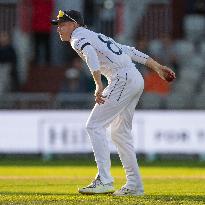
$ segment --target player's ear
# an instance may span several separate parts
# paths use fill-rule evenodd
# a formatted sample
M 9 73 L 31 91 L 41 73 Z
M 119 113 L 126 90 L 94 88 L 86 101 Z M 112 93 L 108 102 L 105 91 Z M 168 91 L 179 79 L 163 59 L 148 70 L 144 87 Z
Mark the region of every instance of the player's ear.
M 73 22 L 73 28 L 77 28 L 79 25 L 75 22 Z

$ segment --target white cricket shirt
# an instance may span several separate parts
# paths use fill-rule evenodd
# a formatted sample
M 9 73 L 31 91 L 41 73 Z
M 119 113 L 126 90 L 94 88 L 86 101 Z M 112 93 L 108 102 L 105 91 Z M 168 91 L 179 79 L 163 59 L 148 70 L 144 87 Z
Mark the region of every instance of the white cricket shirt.
M 98 70 L 100 70 L 102 74 L 108 78 L 111 78 L 112 73 L 116 72 L 120 69 L 124 69 L 135 66 L 133 65 L 132 60 L 142 64 L 145 64 L 149 56 L 137 50 L 133 47 L 125 46 L 127 45 L 122 45 L 116 42 L 111 38 L 106 36 L 103 34 L 94 32 L 90 30 L 83 27 L 78 27 L 72 33 L 70 42 L 72 47 L 78 54 L 87 64 L 91 72 Z

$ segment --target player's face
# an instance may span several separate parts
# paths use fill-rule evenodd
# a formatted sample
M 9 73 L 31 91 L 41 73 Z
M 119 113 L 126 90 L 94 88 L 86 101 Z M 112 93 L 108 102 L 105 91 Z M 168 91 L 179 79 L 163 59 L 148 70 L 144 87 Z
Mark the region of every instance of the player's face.
M 75 28 L 75 26 L 73 22 L 62 22 L 58 24 L 57 33 L 58 31 L 61 41 L 70 41 L 70 37 L 72 32 Z

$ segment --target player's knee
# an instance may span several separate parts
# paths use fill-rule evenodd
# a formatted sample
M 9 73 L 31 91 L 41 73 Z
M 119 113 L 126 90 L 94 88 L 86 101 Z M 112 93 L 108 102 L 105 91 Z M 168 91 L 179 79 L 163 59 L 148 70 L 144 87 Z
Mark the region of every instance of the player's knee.
M 120 140 L 120 136 L 121 138 L 120 134 L 117 129 L 113 128 L 112 130 L 111 128 L 111 136 L 112 140 L 114 143 L 118 143 Z
M 88 120 L 86 124 L 86 130 L 89 135 L 90 135 L 94 132 L 98 131 L 98 130 L 102 129 L 102 125 L 99 123 L 95 121 L 94 123 L 92 120 Z
M 89 134 L 94 128 L 94 126 L 92 122 L 91 121 L 87 121 L 86 124 L 86 130 L 88 133 Z
M 114 127 L 112 128 L 111 129 L 111 135 L 112 141 L 116 144 L 121 144 L 123 140 L 125 143 L 128 139 L 130 135 L 130 132 L 128 130 L 124 130 L 119 128 Z
M 124 130 L 119 127 L 113 126 L 111 128 L 111 134 L 112 138 L 118 138 L 122 135 L 120 134 L 123 134 Z

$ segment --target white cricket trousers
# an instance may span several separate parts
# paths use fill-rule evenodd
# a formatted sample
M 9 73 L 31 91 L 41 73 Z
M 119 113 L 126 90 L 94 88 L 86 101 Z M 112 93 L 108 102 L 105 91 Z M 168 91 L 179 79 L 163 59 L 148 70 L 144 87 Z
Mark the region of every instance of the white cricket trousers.
M 90 115 L 86 124 L 86 129 L 90 138 L 96 161 L 98 169 L 97 175 L 100 175 L 101 179 L 104 184 L 114 182 L 110 172 L 111 163 L 110 158 L 110 151 L 108 145 L 108 141 L 106 135 L 106 128 L 111 124 L 111 136 L 112 140 L 116 146 L 122 163 L 126 173 L 127 182 L 125 186 L 130 189 L 138 189 L 139 191 L 143 191 L 143 186 L 140 174 L 135 151 L 134 147 L 133 138 L 131 134 L 132 125 L 132 121 L 135 109 L 136 106 L 143 91 L 144 85 L 144 81 L 141 75 L 137 69 L 133 66 L 132 68 L 127 68 L 119 71 L 104 90 L 103 94 L 107 96 L 104 104 L 96 104 L 93 109 Z

